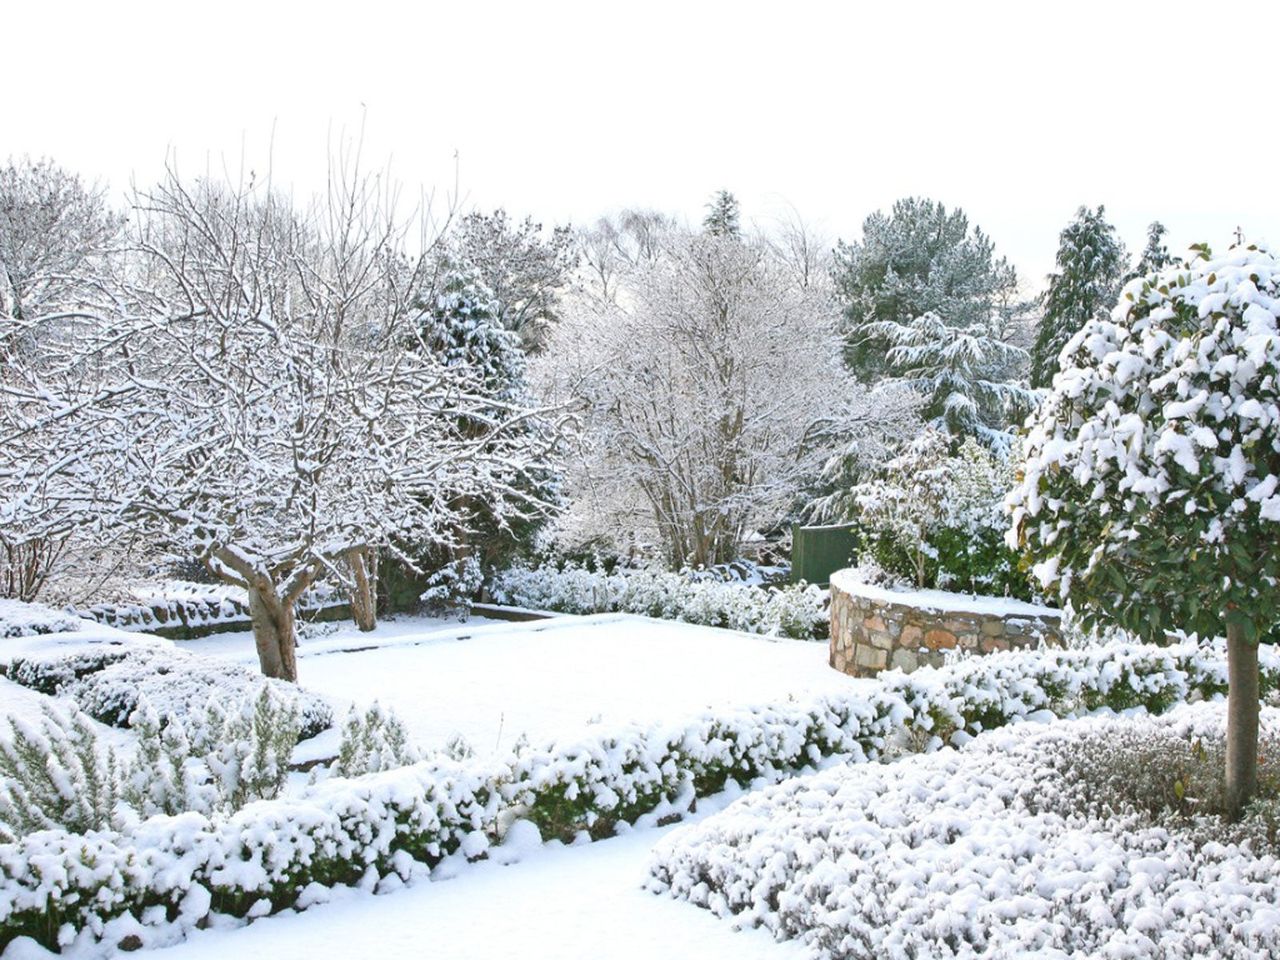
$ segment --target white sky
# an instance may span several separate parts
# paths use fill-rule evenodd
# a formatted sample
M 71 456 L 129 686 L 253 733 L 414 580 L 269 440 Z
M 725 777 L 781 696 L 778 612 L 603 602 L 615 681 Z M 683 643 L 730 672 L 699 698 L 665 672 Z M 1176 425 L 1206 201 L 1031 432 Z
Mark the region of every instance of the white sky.
M 1201 239 L 1226 247 L 1234 227 L 1280 243 L 1280 122 L 1280 2 L 1098 3 L 769 2 L 511 3 L 356 0 L 291 4 L 226 0 L 202 4 L 9 0 L 0 11 L 0 65 L 9 81 L 0 116 L 0 154 L 39 154 L 116 187 L 153 180 L 171 150 L 183 172 L 273 165 L 275 178 L 308 193 L 322 185 L 328 143 L 365 126 L 365 154 L 411 185 L 452 191 L 456 150 L 464 204 L 582 223 L 623 206 L 647 206 L 699 220 L 710 193 L 723 186 L 738 194 L 748 219 L 764 220 L 793 207 L 832 236 L 857 237 L 864 216 L 901 196 L 920 193 L 964 208 L 1034 286 L 1052 266 L 1058 233 L 1079 205 L 1103 203 L 1132 251 L 1141 246 L 1149 220 L 1165 221 L 1176 248 Z

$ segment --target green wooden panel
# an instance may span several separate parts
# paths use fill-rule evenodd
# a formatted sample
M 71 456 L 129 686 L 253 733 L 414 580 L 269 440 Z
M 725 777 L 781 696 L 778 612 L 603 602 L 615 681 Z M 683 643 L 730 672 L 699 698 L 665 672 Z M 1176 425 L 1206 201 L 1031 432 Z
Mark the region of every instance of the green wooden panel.
M 853 565 L 856 561 L 857 539 L 853 524 L 809 527 L 794 525 L 792 531 L 792 582 L 803 581 L 821 586 L 828 585 L 831 575 L 837 571 Z

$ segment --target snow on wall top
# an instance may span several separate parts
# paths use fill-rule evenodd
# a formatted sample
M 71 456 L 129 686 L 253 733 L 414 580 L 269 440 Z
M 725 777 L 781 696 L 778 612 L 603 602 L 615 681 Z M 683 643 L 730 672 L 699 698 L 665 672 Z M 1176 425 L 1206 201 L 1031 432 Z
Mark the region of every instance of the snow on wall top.
M 835 572 L 831 578 L 831 588 L 878 602 L 896 604 L 940 612 L 968 613 L 982 615 L 1036 617 L 1059 620 L 1063 614 L 1060 610 L 1011 598 L 970 595 L 930 589 L 894 589 L 867 584 L 858 579 L 856 571 L 850 568 Z

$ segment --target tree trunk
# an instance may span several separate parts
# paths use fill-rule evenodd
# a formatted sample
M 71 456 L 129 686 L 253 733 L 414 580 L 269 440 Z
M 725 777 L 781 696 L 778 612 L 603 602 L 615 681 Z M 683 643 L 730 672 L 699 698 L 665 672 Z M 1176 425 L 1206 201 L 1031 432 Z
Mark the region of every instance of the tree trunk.
M 264 676 L 297 682 L 295 620 L 293 604 L 282 600 L 273 588 L 268 590 L 251 582 L 248 588 L 249 607 L 256 646 Z
M 1237 820 L 1257 790 L 1257 763 L 1259 712 L 1259 687 L 1258 644 L 1246 640 L 1243 624 L 1229 619 L 1227 625 L 1228 695 L 1228 713 L 1225 782 L 1226 812 L 1230 819 Z
M 376 627 L 376 594 L 377 562 L 376 555 L 365 549 L 351 551 L 348 555 L 348 560 L 353 576 L 353 586 L 350 600 L 353 619 L 359 630 L 363 632 L 373 631 Z

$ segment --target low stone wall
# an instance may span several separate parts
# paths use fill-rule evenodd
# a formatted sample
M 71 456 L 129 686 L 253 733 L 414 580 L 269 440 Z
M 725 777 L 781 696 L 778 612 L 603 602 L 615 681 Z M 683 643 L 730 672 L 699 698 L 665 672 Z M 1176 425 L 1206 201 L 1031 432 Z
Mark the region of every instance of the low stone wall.
M 945 650 L 956 649 L 985 653 L 1061 642 L 1061 612 L 1054 609 L 1002 598 L 975 597 L 938 591 L 897 592 L 860 583 L 846 570 L 833 575 L 830 587 L 830 665 L 853 676 L 870 677 L 885 669 L 898 668 L 908 672 L 922 665 L 941 665 Z

